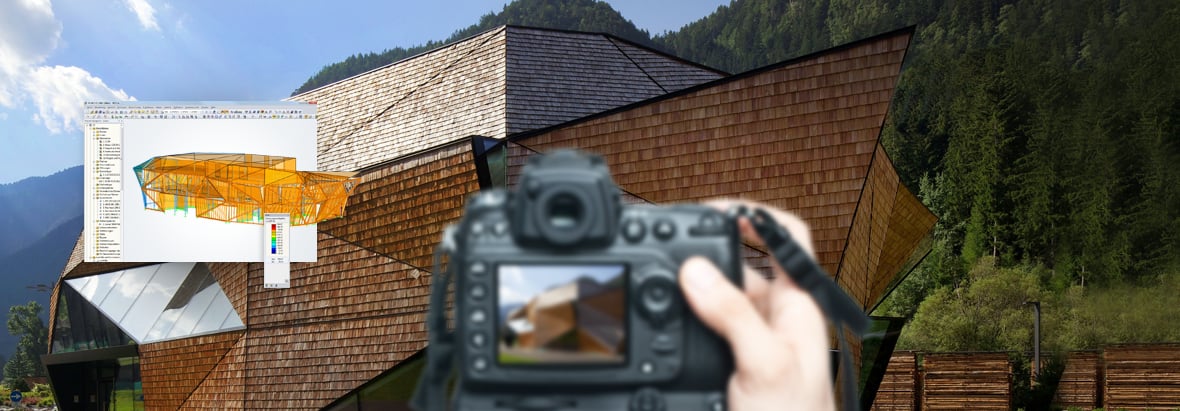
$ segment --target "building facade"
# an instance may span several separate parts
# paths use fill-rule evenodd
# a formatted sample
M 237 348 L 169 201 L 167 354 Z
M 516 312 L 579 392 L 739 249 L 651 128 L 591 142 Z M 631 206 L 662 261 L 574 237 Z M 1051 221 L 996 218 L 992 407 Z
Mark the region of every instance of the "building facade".
M 403 409 L 421 369 L 432 252 L 444 227 L 460 218 L 465 199 L 482 188 L 513 186 L 528 155 L 573 146 L 603 155 L 628 202 L 664 204 L 720 197 L 743 197 L 794 211 L 810 224 L 819 262 L 868 311 L 924 256 L 935 218 L 900 181 L 878 139 L 912 32 L 893 32 L 733 76 L 606 35 L 507 26 L 292 97 L 318 104 L 318 162 L 323 169 L 356 171 L 357 182 L 347 200 L 346 216 L 318 223 L 318 261 L 291 265 L 291 289 L 264 289 L 260 263 L 135 264 L 82 262 L 82 235 L 52 295 L 49 353 L 44 357 L 62 409 L 250 409 Z M 138 287 L 151 295 L 138 320 L 110 315 L 129 303 L 111 294 Z M 748 245 L 743 249 L 748 262 L 764 272 L 770 266 L 764 250 Z M 136 334 L 140 322 L 154 321 L 146 333 Z

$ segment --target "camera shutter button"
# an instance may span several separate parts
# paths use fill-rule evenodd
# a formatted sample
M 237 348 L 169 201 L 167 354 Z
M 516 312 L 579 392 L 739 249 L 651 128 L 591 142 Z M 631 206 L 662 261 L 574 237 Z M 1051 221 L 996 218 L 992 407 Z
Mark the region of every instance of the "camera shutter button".
M 675 234 L 675 226 L 672 221 L 663 219 L 656 222 L 653 228 L 653 234 L 661 240 L 670 240 Z
M 623 224 L 623 237 L 629 242 L 636 243 L 642 240 L 646 230 L 642 222 L 636 219 L 628 219 Z

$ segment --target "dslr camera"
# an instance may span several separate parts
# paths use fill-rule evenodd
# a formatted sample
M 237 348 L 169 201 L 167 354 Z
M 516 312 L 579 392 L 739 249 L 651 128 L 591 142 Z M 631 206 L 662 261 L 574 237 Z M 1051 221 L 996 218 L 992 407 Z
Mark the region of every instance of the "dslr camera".
M 625 205 L 602 157 L 570 150 L 529 157 L 515 190 L 494 189 L 480 192 L 468 201 L 461 221 L 446 230 L 441 248 L 450 257 L 443 275 L 455 278 L 453 331 L 448 330 L 444 316 L 447 277 L 435 276 L 429 325 L 431 335 L 427 367 L 414 400 L 416 409 L 441 409 L 445 401 L 454 410 L 624 410 L 647 411 L 680 410 L 725 410 L 725 391 L 734 366 L 728 344 L 696 318 L 684 300 L 676 279 L 682 263 L 693 255 L 710 259 L 735 284 L 741 284 L 740 236 L 735 219 L 710 207 L 688 204 L 667 206 Z M 451 367 L 457 372 L 452 400 L 443 400 Z

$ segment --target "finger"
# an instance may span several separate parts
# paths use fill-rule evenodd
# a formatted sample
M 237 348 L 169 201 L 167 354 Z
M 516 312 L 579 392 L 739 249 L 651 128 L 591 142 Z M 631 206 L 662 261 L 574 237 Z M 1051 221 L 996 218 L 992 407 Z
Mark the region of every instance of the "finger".
M 689 306 L 697 316 L 711 329 L 728 341 L 733 352 L 738 369 L 755 369 L 765 365 L 760 363 L 773 354 L 780 347 L 775 347 L 773 335 L 764 318 L 760 315 L 750 299 L 744 293 L 732 285 L 712 263 L 701 257 L 691 257 L 683 264 L 680 271 L 680 284 Z
M 784 354 L 792 357 L 787 362 L 807 371 L 808 378 L 825 381 L 821 386 L 831 387 L 830 383 L 832 375 L 830 360 L 831 339 L 829 329 L 824 317 L 812 298 L 801 290 L 796 288 L 786 293 L 779 294 L 772 301 L 771 315 L 772 333 L 785 345 L 793 348 Z
M 705 204 L 724 213 L 739 205 L 749 207 L 765 207 L 750 201 L 732 199 L 724 198 L 707 201 Z M 763 246 L 764 244 L 761 238 L 745 218 L 739 218 L 739 229 L 742 239 L 752 244 L 759 246 Z
M 809 347 L 818 347 L 826 350 L 829 341 L 827 324 L 823 312 L 810 294 L 798 287 L 792 281 L 780 281 L 773 285 L 768 297 L 769 311 L 768 321 L 774 332 L 782 337 L 798 341 L 801 348 L 805 350 Z
M 764 276 L 743 263 L 743 288 L 746 294 L 753 303 L 760 315 L 764 318 L 770 318 L 769 313 L 769 295 L 770 285 Z
M 791 237 L 805 249 L 812 258 L 816 258 L 808 225 L 797 215 L 763 203 L 747 200 L 721 198 L 708 201 L 705 204 L 718 210 L 725 212 L 736 206 L 740 205 L 749 208 L 761 208 L 770 214 L 776 223 L 786 228 Z M 742 238 L 756 245 L 765 245 L 750 222 L 744 218 L 739 220 L 739 227 Z

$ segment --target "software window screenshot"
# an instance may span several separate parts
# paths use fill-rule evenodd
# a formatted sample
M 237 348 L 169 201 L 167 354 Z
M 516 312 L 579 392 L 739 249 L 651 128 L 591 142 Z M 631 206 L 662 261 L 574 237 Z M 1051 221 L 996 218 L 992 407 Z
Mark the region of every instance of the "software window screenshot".
M 85 105 L 85 262 L 264 262 L 267 255 L 283 256 L 283 262 L 307 262 L 316 260 L 316 222 L 336 216 L 342 211 L 351 174 L 317 172 L 315 104 L 286 102 L 131 102 L 90 102 Z

